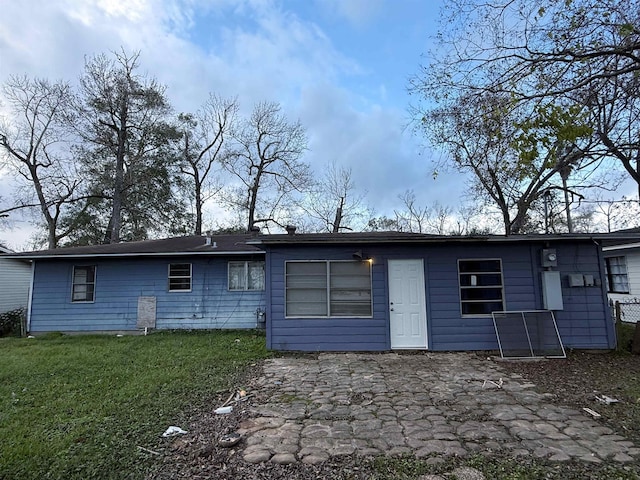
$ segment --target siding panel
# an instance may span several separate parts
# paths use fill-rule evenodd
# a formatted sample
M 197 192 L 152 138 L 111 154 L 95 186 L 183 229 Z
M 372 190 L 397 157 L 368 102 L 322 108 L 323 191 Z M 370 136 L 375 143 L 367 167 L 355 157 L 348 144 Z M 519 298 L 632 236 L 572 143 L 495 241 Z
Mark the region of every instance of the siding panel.
M 23 261 L 12 259 L 0 258 L 0 313 L 2 313 L 27 306 L 30 282 L 31 278 L 31 267 L 29 263 Z
M 188 292 L 168 292 L 168 263 L 190 263 L 184 257 L 155 259 L 118 259 L 76 262 L 64 260 L 36 261 L 31 322 L 31 331 L 79 331 L 136 330 L 138 297 L 143 296 L 156 296 L 156 329 L 207 329 L 230 328 L 255 328 L 257 324 L 256 309 L 265 309 L 265 292 L 227 291 L 227 259 L 198 257 L 192 260 L 192 290 Z M 72 303 L 70 297 L 73 264 L 96 265 L 95 301 L 91 303 Z M 246 260 L 234 256 L 233 260 Z
M 501 258 L 506 306 L 508 310 L 542 310 L 541 273 L 543 269 L 540 263 L 542 244 L 533 242 L 485 243 L 476 244 L 408 245 L 374 245 L 308 246 L 272 245 L 267 248 L 268 281 L 272 286 L 269 300 L 267 333 L 269 348 L 285 350 L 386 350 L 390 349 L 387 277 L 387 260 L 392 259 L 424 259 L 426 284 L 428 349 L 436 350 L 494 350 L 498 348 L 493 322 L 490 317 L 462 317 L 461 313 L 457 266 L 458 259 Z M 354 321 L 350 319 L 306 319 L 284 318 L 284 265 L 286 260 L 349 260 L 353 251 L 360 249 L 373 260 L 372 276 L 374 301 L 373 318 Z M 555 313 L 565 346 L 579 348 L 611 348 L 613 331 L 602 287 L 569 288 L 567 277 L 570 273 L 590 274 L 603 281 L 602 258 L 598 246 L 589 241 L 581 243 L 553 242 L 544 248 L 557 248 L 562 286 L 564 309 Z

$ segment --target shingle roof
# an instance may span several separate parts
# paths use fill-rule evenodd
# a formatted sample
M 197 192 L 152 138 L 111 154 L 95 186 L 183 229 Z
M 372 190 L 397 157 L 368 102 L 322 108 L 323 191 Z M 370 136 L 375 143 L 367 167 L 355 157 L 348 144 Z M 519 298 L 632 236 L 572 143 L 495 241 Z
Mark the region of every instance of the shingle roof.
M 150 240 L 90 246 L 70 247 L 12 254 L 11 257 L 43 258 L 64 257 L 88 257 L 139 256 L 182 255 L 202 254 L 206 255 L 229 254 L 262 254 L 263 252 L 259 247 L 245 243 L 252 236 L 248 234 L 237 234 L 235 235 L 216 235 L 211 237 L 210 242 L 207 242 L 207 237 L 201 236 L 192 236 L 178 237 L 156 240 Z
M 630 242 L 640 240 L 640 233 L 616 233 L 606 234 L 602 233 L 586 234 L 554 234 L 500 235 L 460 236 L 426 234 L 399 232 L 355 232 L 334 234 L 330 233 L 260 235 L 249 239 L 248 244 L 253 245 L 304 244 L 322 244 L 351 243 L 355 244 L 388 243 L 453 243 L 457 242 L 466 243 L 501 242 L 554 241 L 596 241 L 605 242 L 617 241 Z
M 194 255 L 215 255 L 264 254 L 263 246 L 272 245 L 291 245 L 352 244 L 464 243 L 547 241 L 597 241 L 604 245 L 640 242 L 640 233 L 591 234 L 525 235 L 448 236 L 399 232 L 355 232 L 338 234 L 328 233 L 252 235 L 246 234 L 213 235 L 207 242 L 207 236 L 189 236 L 164 239 L 101 245 L 62 248 L 29 252 L 13 253 L 3 256 L 11 258 L 61 258 L 144 256 Z

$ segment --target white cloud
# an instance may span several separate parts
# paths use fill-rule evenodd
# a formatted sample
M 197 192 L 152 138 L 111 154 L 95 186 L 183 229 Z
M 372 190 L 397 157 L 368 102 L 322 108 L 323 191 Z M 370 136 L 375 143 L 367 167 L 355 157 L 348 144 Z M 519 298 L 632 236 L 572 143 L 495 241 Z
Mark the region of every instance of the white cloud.
M 317 3 L 322 7 L 326 8 L 329 12 L 344 18 L 353 25 L 360 27 L 365 25 L 370 22 L 378 16 L 382 10 L 383 0 L 319 0 Z
M 309 132 L 311 149 L 306 157 L 315 169 L 332 160 L 352 167 L 357 183 L 379 211 L 397 204 L 397 195 L 407 189 L 414 189 L 419 198 L 428 201 L 435 190 L 424 163 L 417 160 L 418 147 L 407 131 L 403 131 L 404 110 L 381 107 L 380 102 L 387 103 L 387 86 L 378 80 L 375 85 L 367 85 L 367 67 L 341 53 L 328 34 L 315 23 L 305 20 L 271 0 L 135 0 L 124 2 L 117 0 L 27 0 L 20 2 L 5 2 L 0 20 L 0 75 L 18 74 L 76 81 L 82 70 L 85 56 L 124 49 L 130 52 L 141 50 L 140 69 L 168 86 L 168 94 L 177 111 L 194 111 L 213 91 L 225 97 L 237 96 L 244 111 L 248 112 L 257 101 L 280 101 L 292 121 L 299 117 Z M 320 2 L 323 7 L 358 27 L 370 22 L 380 13 L 382 0 L 335 0 Z M 358 87 L 345 88 L 345 80 Z

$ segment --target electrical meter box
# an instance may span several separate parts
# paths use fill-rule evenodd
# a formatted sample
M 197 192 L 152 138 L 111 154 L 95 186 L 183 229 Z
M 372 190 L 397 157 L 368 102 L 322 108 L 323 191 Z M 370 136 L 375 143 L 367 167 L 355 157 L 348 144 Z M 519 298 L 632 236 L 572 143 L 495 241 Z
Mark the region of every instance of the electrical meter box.
M 543 304 L 545 310 L 563 310 L 563 302 L 560 272 L 556 271 L 542 271 L 542 278 Z

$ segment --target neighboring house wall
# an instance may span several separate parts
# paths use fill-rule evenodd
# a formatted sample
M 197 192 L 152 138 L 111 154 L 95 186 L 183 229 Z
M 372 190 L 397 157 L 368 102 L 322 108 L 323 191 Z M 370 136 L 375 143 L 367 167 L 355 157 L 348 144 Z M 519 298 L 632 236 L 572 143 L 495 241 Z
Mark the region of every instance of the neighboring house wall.
M 609 292 L 609 298 L 613 301 L 627 302 L 636 300 L 640 300 L 640 249 L 635 249 L 620 249 L 616 250 L 610 249 L 606 249 L 604 254 L 605 258 L 614 257 L 624 257 L 626 265 L 628 286 L 629 286 L 629 294 Z
M 349 245 L 329 247 L 284 245 L 267 245 L 267 347 L 278 350 L 302 350 L 307 351 L 338 350 L 380 351 L 390 349 L 389 299 L 387 273 L 388 259 L 422 259 L 424 264 L 428 349 L 437 350 L 493 350 L 498 348 L 492 317 L 465 317 L 461 315 L 458 259 L 501 259 L 507 310 L 538 310 L 543 308 L 541 280 L 542 271 L 541 258 L 542 245 L 522 242 L 506 243 L 449 243 L 440 244 L 408 245 Z M 373 318 L 285 318 L 285 260 L 351 260 L 354 250 L 361 250 L 373 260 L 372 275 Z M 563 310 L 555 312 L 559 330 L 565 346 L 576 348 L 613 348 L 615 341 L 604 285 L 604 265 L 599 246 L 590 241 L 580 243 L 552 243 L 546 247 L 557 248 L 558 266 L 562 281 Z M 597 282 L 595 286 L 569 287 L 567 274 L 593 275 Z
M 0 313 L 2 313 L 23 307 L 27 308 L 31 275 L 31 266 L 29 262 L 13 259 L 0 258 Z
M 36 261 L 30 328 L 31 332 L 54 331 L 115 331 L 137 330 L 138 297 L 156 297 L 156 329 L 190 329 L 255 328 L 257 324 L 256 309 L 265 309 L 265 291 L 228 291 L 228 261 L 251 260 L 262 260 L 262 257 L 181 256 L 156 258 L 81 259 L 75 260 L 57 259 Z M 75 303 L 71 302 L 72 274 L 73 266 L 96 265 L 95 300 L 90 303 Z M 192 290 L 188 292 L 168 292 L 168 267 L 170 263 L 192 263 Z

